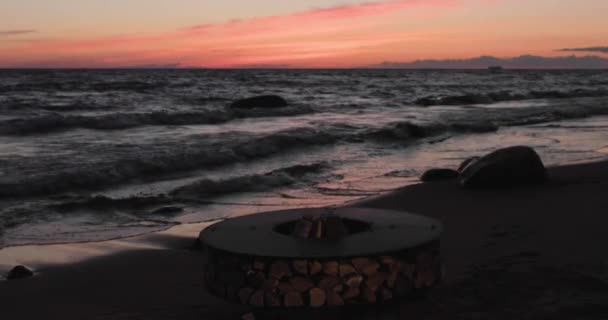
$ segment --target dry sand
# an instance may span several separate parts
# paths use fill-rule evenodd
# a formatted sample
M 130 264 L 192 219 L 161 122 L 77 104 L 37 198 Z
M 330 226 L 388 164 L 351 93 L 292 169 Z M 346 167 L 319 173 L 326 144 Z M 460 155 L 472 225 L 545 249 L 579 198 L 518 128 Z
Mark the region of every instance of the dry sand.
M 392 193 L 350 205 L 411 211 L 441 219 L 446 230 L 442 238 L 442 251 L 447 272 L 444 283 L 422 300 L 369 310 L 345 313 L 342 317 L 333 313 L 330 318 L 367 319 L 608 319 L 608 217 L 608 161 L 559 167 L 550 169 L 551 182 L 543 186 L 502 190 L 463 190 L 454 182 L 422 184 L 405 187 Z M 192 225 L 167 232 L 123 240 L 89 244 L 11 248 L 0 251 L 0 263 L 31 263 L 41 272 L 31 279 L 0 282 L 0 319 L 238 319 L 248 308 L 225 303 L 205 293 L 202 282 L 202 255 L 188 248 L 201 225 Z M 311 315 L 281 314 L 280 318 L 307 318 Z

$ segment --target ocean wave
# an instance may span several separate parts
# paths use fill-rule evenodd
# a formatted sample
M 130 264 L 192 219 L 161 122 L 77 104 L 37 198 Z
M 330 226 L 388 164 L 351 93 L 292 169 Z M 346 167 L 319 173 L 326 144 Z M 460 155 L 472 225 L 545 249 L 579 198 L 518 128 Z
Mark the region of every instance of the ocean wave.
M 122 158 L 112 161 L 91 159 L 91 163 L 81 163 L 77 165 L 55 166 L 53 170 L 15 177 L 5 177 L 4 181 L 0 180 L 0 196 L 26 196 L 52 194 L 73 190 L 93 190 L 146 177 L 156 177 L 173 173 L 215 167 L 240 162 L 246 162 L 298 148 L 336 144 L 341 141 L 351 143 L 366 141 L 409 141 L 441 134 L 449 131 L 464 132 L 480 131 L 477 124 L 456 123 L 449 125 L 434 124 L 430 125 L 422 125 L 405 122 L 396 122 L 380 128 L 364 128 L 336 126 L 325 126 L 321 128 L 302 127 L 251 137 L 244 134 L 235 134 L 232 139 L 223 133 L 222 140 L 217 140 L 210 136 L 194 135 L 182 142 L 156 146 L 141 152 L 137 151 L 129 152 Z M 251 179 L 253 184 L 287 183 L 289 179 L 282 175 L 272 175 Z M 210 184 L 209 191 L 214 190 L 230 189 L 233 184 Z M 292 176 L 297 174 L 296 170 L 308 170 L 308 168 L 295 167 L 286 172 Z M 240 185 L 245 184 L 242 180 Z
M 220 180 L 205 179 L 179 188 L 169 194 L 174 198 L 183 199 L 206 197 L 233 193 L 265 191 L 280 187 L 284 187 L 308 181 L 313 175 L 317 175 L 331 167 L 326 162 L 303 165 L 298 165 L 290 167 L 278 169 L 264 174 L 256 175 L 250 175 Z
M 120 91 L 151 92 L 154 90 L 167 87 L 169 83 L 165 81 L 149 81 L 127 80 L 103 81 L 98 81 L 92 82 L 85 79 L 81 81 L 77 80 L 72 80 L 58 79 L 58 81 L 34 81 L 25 83 L 18 83 L 0 86 L 0 93 L 21 92 L 37 92 L 60 91 L 93 91 L 97 92 Z
M 170 198 L 163 195 L 161 196 L 149 196 L 151 197 L 136 196 L 125 198 L 112 198 L 100 195 L 90 196 L 83 199 L 73 200 L 69 200 L 58 204 L 48 205 L 47 208 L 60 212 L 68 212 L 80 210 L 100 211 L 104 211 L 112 209 L 127 210 L 140 210 L 146 208 L 167 204 L 173 202 Z M 169 212 L 167 209 L 166 213 L 173 214 L 175 211 Z
M 143 113 L 116 113 L 90 116 L 86 115 L 66 115 L 55 113 L 29 118 L 20 118 L 0 121 L 0 134 L 7 135 L 17 135 L 40 134 L 79 128 L 101 130 L 112 130 L 125 129 L 148 125 L 184 125 L 207 124 L 217 124 L 236 119 L 263 117 L 274 117 L 306 114 L 314 112 L 310 106 L 300 105 L 278 109 L 229 110 L 227 109 L 185 112 L 171 112 L 163 111 Z
M 27 175 L 5 177 L 0 180 L 0 197 L 45 195 L 75 190 L 93 190 L 130 181 L 129 180 L 187 171 L 220 166 L 240 162 L 245 162 L 272 155 L 292 149 L 305 146 L 331 144 L 340 139 L 339 135 L 306 127 L 292 129 L 254 137 L 249 137 L 245 134 L 223 141 L 218 141 L 212 137 L 201 135 L 193 135 L 186 141 L 159 146 L 141 152 L 135 151 L 126 153 L 124 157 L 113 161 L 91 159 L 90 163 L 81 163 L 74 165 L 54 166 L 54 169 Z
M 303 127 L 290 129 L 263 135 L 249 136 L 243 133 L 223 134 L 220 140 L 208 135 L 192 135 L 183 141 L 141 149 L 137 148 L 112 161 L 91 158 L 86 162 L 75 165 L 51 165 L 55 169 L 26 175 L 5 177 L 0 180 L 0 196 L 28 196 L 54 194 L 74 190 L 93 190 L 147 177 L 153 177 L 205 168 L 210 168 L 240 162 L 246 162 L 299 148 L 334 144 L 340 141 L 349 142 L 376 140 L 406 140 L 419 138 L 438 133 L 434 130 L 414 124 L 396 123 L 380 129 L 358 128 L 346 129 L 340 126 L 327 126 L 320 128 Z M 256 185 L 262 179 L 264 184 L 287 183 L 285 176 L 274 174 L 253 179 Z M 209 190 L 227 188 L 232 184 L 219 183 L 209 187 Z M 403 130 L 407 126 L 412 133 L 408 136 L 404 132 L 392 135 L 386 132 Z M 298 173 L 295 170 L 308 170 L 297 166 L 286 173 L 292 176 Z
M 480 109 L 464 109 L 427 123 L 414 123 L 410 121 L 399 121 L 376 127 L 347 124 L 330 124 L 300 127 L 263 134 L 255 134 L 244 132 L 229 132 L 216 135 L 198 134 L 181 137 L 175 141 L 152 145 L 126 145 L 117 150 L 111 144 L 106 151 L 99 151 L 97 145 L 85 153 L 92 157 L 84 157 L 84 162 L 63 164 L 49 163 L 43 165 L 54 169 L 25 174 L 19 165 L 5 172 L 15 172 L 15 175 L 0 176 L 0 196 L 24 196 L 52 194 L 73 190 L 93 190 L 129 182 L 135 179 L 157 179 L 162 176 L 204 168 L 209 169 L 235 163 L 244 163 L 298 149 L 342 143 L 355 143 L 368 142 L 381 143 L 388 142 L 409 143 L 430 138 L 466 133 L 483 133 L 496 131 L 501 127 L 534 124 L 574 118 L 582 118 L 594 115 L 608 114 L 608 109 L 602 101 L 589 100 L 589 104 L 582 101 L 528 108 Z M 287 183 L 289 179 L 279 175 L 270 175 L 236 183 L 210 183 L 206 192 L 215 190 L 228 191 L 236 185 L 276 184 Z M 92 155 L 101 152 L 107 152 L 112 158 L 97 158 Z M 30 167 L 41 167 L 43 163 L 36 163 Z
M 491 123 L 479 122 L 465 122 L 445 124 L 443 123 L 437 123 L 425 125 L 420 125 L 409 122 L 396 122 L 380 129 L 373 130 L 368 133 L 369 136 L 374 138 L 396 140 L 403 140 L 416 139 L 430 137 L 446 133 L 480 133 L 493 132 L 499 129 L 499 127 Z
M 211 203 L 211 199 L 218 196 L 236 193 L 269 191 L 276 188 L 311 182 L 332 167 L 326 162 L 320 162 L 311 164 L 299 165 L 278 169 L 265 173 L 248 175 L 216 180 L 210 179 L 205 179 L 180 187 L 165 194 L 156 196 L 132 196 L 124 198 L 113 198 L 101 195 L 90 196 L 85 198 L 69 199 L 57 204 L 47 205 L 49 209 L 60 212 L 69 212 L 83 210 L 109 212 L 116 210 L 131 211 L 146 215 L 171 216 L 182 212 L 180 205 L 191 203 L 199 204 L 204 203 Z
M 575 89 L 577 90 L 565 91 L 550 90 L 548 91 L 532 91 L 525 93 L 515 93 L 508 91 L 504 91 L 485 93 L 470 94 L 447 96 L 428 96 L 416 100 L 415 103 L 423 106 L 446 105 L 459 105 L 482 104 L 489 104 L 499 102 L 538 99 L 559 99 L 608 96 L 608 91 L 601 90 Z

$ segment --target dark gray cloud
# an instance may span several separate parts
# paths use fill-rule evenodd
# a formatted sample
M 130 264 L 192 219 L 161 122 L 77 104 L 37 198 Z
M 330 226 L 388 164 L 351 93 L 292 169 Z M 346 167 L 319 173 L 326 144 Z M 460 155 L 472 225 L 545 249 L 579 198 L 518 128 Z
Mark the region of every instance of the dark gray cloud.
M 380 64 L 371 66 L 373 68 L 391 68 L 414 69 L 485 69 L 492 66 L 500 66 L 510 69 L 608 69 L 608 59 L 603 57 L 595 56 L 586 56 L 582 57 L 572 56 L 549 57 L 526 55 L 510 58 L 499 58 L 491 56 L 484 56 L 467 59 L 425 60 L 420 60 L 409 62 L 384 62 Z
M 289 64 L 241 64 L 243 65 L 239 65 L 233 66 L 237 68 L 248 69 L 285 69 L 292 68 L 293 66 Z
M 28 30 L 0 30 L 0 36 L 11 36 L 29 34 L 34 33 L 37 31 L 35 30 L 32 29 Z
M 174 69 L 180 67 L 180 63 L 170 63 L 166 64 L 148 64 L 136 65 L 120 66 L 116 68 L 138 69 Z
M 558 50 L 558 51 L 567 52 L 591 52 L 608 53 L 608 47 L 604 47 L 598 46 L 600 47 L 594 47 L 574 48 L 566 48 Z

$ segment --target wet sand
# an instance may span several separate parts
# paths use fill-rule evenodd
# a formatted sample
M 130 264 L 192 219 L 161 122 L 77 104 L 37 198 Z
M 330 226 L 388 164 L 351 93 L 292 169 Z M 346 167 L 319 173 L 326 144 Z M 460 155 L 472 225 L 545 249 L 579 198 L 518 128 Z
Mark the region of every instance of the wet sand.
M 463 190 L 454 182 L 448 182 L 412 185 L 385 195 L 350 205 L 410 211 L 440 219 L 446 227 L 442 240 L 442 252 L 447 272 L 444 283 L 423 300 L 380 308 L 372 311 L 345 315 L 341 318 L 382 319 L 410 319 L 414 316 L 421 319 L 608 319 L 608 252 L 605 247 L 608 242 L 608 161 L 550 168 L 550 182 L 542 186 L 501 190 Z M 202 257 L 200 253 L 189 249 L 197 232 L 203 225 L 190 225 L 164 232 L 130 239 L 97 243 L 13 248 L 0 250 L 0 265 L 23 263 L 33 265 L 39 273 L 31 279 L 0 282 L 1 319 L 238 319 L 248 308 L 225 303 L 205 293 L 202 282 Z

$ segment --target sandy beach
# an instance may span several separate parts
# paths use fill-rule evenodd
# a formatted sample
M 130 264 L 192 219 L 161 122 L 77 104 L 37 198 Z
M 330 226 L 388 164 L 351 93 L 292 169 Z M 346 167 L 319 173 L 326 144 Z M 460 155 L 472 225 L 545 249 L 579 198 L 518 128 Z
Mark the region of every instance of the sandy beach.
M 455 181 L 412 185 L 384 195 L 348 205 L 353 206 L 395 209 L 430 216 L 441 220 L 445 226 L 442 242 L 442 253 L 447 273 L 444 283 L 423 300 L 356 314 L 344 314 L 342 318 L 381 319 L 409 319 L 413 316 L 423 319 L 608 319 L 608 257 L 603 246 L 608 240 L 605 212 L 608 207 L 608 162 L 596 162 L 549 168 L 550 181 L 542 186 L 495 190 L 464 190 Z M 0 282 L 1 319 L 239 319 L 249 308 L 226 303 L 207 294 L 202 283 L 202 254 L 190 248 L 199 230 L 209 224 L 181 226 L 164 232 L 127 239 L 94 243 L 6 248 L 0 251 L 0 265 L 3 272 L 12 265 L 25 264 L 35 268 L 37 275 L 30 279 Z

